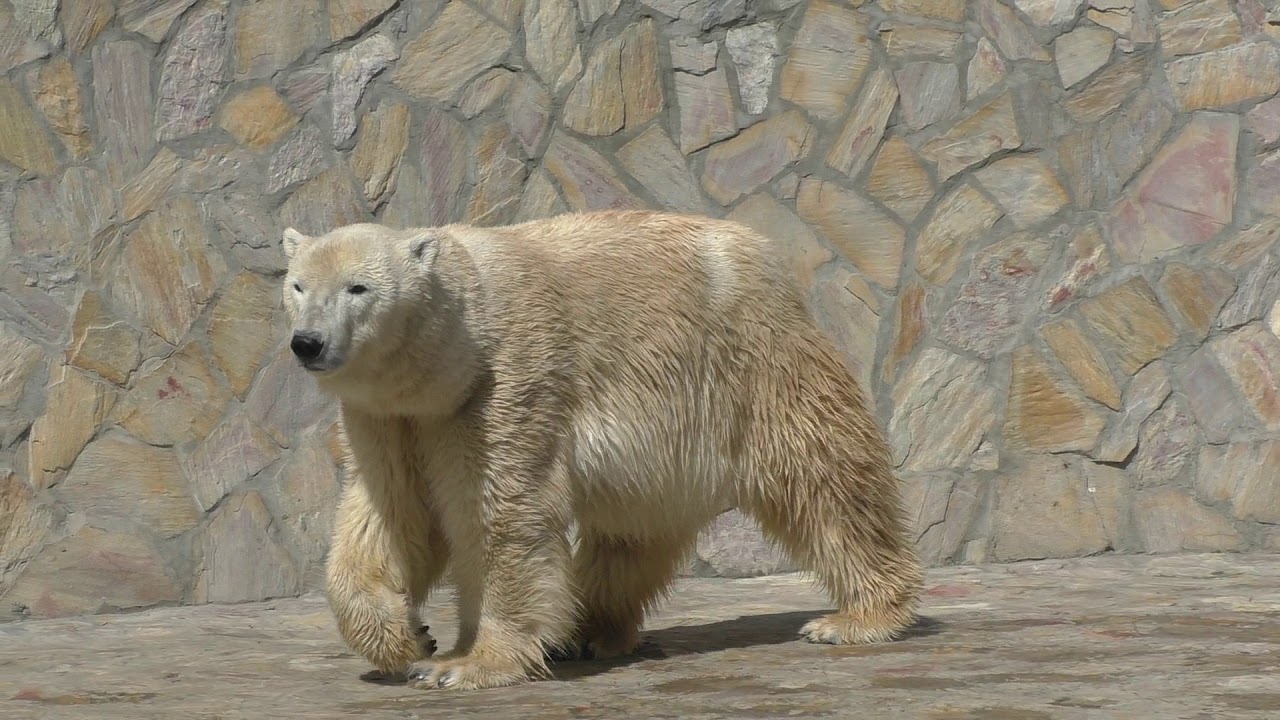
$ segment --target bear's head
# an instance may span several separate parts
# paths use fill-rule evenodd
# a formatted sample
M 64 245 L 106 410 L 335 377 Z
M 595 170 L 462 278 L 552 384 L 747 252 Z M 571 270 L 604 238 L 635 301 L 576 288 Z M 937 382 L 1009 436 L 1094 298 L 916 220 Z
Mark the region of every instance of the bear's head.
M 395 352 L 421 321 L 422 310 L 429 286 L 428 278 L 441 241 L 430 228 L 401 231 L 375 224 L 354 224 L 335 229 L 324 235 L 309 237 L 290 227 L 283 232 L 283 249 L 288 262 L 283 289 L 284 305 L 291 324 L 290 348 L 300 364 L 319 378 L 335 380 L 343 376 L 358 376 L 362 367 L 371 371 L 388 352 Z

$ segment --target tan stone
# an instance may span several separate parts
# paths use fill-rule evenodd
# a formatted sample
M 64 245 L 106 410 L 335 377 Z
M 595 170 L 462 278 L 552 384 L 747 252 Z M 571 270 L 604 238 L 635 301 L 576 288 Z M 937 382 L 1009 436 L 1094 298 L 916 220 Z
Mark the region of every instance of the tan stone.
M 506 109 L 506 118 L 525 153 L 526 157 L 539 157 L 542 150 L 542 143 L 550 129 L 553 99 L 549 91 L 524 74 L 519 74 L 515 76 Z
M 828 0 L 815 0 L 806 6 L 800 25 L 793 39 L 781 77 L 781 97 L 796 104 L 818 118 L 832 119 L 844 112 L 849 97 L 865 75 L 871 63 L 871 44 L 868 35 L 868 17 Z
M 559 90 L 572 80 L 583 67 L 577 37 L 578 22 L 577 11 L 572 0 L 526 0 L 523 13 L 524 34 L 526 38 L 525 54 L 531 68 L 547 85 Z
M 895 461 L 904 471 L 940 470 L 968 466 L 970 457 L 994 423 L 995 394 L 987 384 L 988 377 L 984 364 L 937 347 L 928 347 L 921 352 L 909 370 L 900 376 L 893 390 L 893 414 L 888 426 L 888 435 L 895 454 Z
M 895 135 L 887 139 L 883 144 L 873 163 L 867 182 L 867 192 L 885 205 L 907 223 L 911 223 L 934 195 L 935 189 L 929 175 L 906 141 Z
M 1078 123 L 1096 122 L 1118 108 L 1145 83 L 1150 71 L 1147 58 L 1140 56 L 1123 56 L 1094 75 L 1091 82 L 1069 97 L 1062 103 L 1069 116 Z
M 356 35 L 385 13 L 395 4 L 395 0 L 328 0 L 329 38 L 333 43 Z
M 339 226 L 367 221 L 371 219 L 363 201 L 363 193 L 358 190 L 344 167 L 340 166 L 323 171 L 297 189 L 279 209 L 278 214 L 282 226 L 295 228 L 304 233 L 319 235 Z M 446 188 L 455 192 L 457 188 Z
M 958 23 L 964 21 L 966 1 L 962 0 L 882 0 L 879 4 L 884 11 L 893 14 L 910 15 Z
M 408 144 L 410 114 L 408 106 L 402 103 L 385 103 L 363 117 L 356 143 L 350 157 L 351 169 L 360 183 L 365 197 L 372 208 L 382 204 L 395 184 L 401 161 Z
M 0 408 L 9 409 L 14 408 L 18 405 L 25 393 L 26 385 L 41 364 L 44 354 L 40 346 L 25 337 L 7 324 L 0 323 Z
M 871 382 L 875 350 L 875 340 L 879 324 L 879 305 L 874 293 L 868 285 L 850 271 L 847 264 L 836 261 L 819 270 L 809 297 L 808 308 L 820 330 L 833 341 L 872 406 L 876 404 L 875 387 Z
M 163 558 L 140 533 L 108 532 L 85 524 L 72 535 L 48 546 L 30 562 L 22 574 L 6 591 L 5 600 L 25 607 L 31 618 L 48 618 L 121 609 L 148 607 L 164 603 L 177 603 L 184 599 L 183 589 L 166 568 Z
M 639 202 L 635 199 L 607 159 L 583 143 L 563 133 L 557 133 L 552 139 L 544 159 L 545 167 L 559 185 L 570 208 L 576 211 L 613 209 L 621 209 L 639 206 Z
M 684 157 L 659 125 L 653 125 L 617 151 L 616 156 L 624 169 L 644 186 L 662 206 L 686 212 L 703 213 L 707 211 L 707 204 L 691 171 L 687 168 Z
M 1054 58 L 1058 76 L 1064 88 L 1070 88 L 1105 65 L 1109 59 L 1114 45 L 1115 35 L 1109 30 L 1098 27 L 1084 26 L 1060 36 L 1054 41 Z
M 1036 224 L 1050 217 L 1068 204 L 1069 197 L 1052 170 L 1040 154 L 1018 154 L 999 160 L 975 172 L 976 181 L 999 202 L 1016 227 L 1025 228 Z
M 1175 59 L 1165 64 L 1165 71 L 1175 98 L 1182 110 L 1187 111 L 1204 108 L 1219 108 L 1269 97 L 1280 91 L 1280 49 L 1270 42 L 1257 42 Z
M 1012 60 L 1027 60 L 1047 62 L 1050 58 L 1048 51 L 1035 37 L 1031 30 L 1021 21 L 1013 10 L 995 0 L 987 0 L 978 4 L 977 18 L 987 36 L 991 38 L 1004 56 Z
M 963 99 L 960 92 L 959 71 L 954 63 L 922 60 L 908 62 L 899 70 L 894 73 L 894 80 L 901 98 L 903 120 L 909 131 L 917 131 L 949 117 L 957 110 Z
M 898 100 L 898 91 L 891 73 L 886 69 L 878 68 L 869 75 L 855 106 L 832 145 L 825 160 L 828 165 L 850 177 L 857 176 L 879 146 L 889 118 Z
M 311 47 L 322 41 L 323 35 L 322 25 L 324 14 L 319 0 L 252 0 L 237 10 L 234 36 L 235 62 L 235 75 L 237 79 L 267 78 L 297 60 Z
M 1022 143 L 1013 109 L 1012 95 L 1006 92 L 953 126 L 941 135 L 927 142 L 920 150 L 922 157 L 936 164 L 940 180 L 946 180 L 965 169 L 984 160 L 999 151 L 1018 148 Z
M 278 301 L 278 291 L 276 285 L 251 272 L 244 271 L 237 275 L 228 285 L 211 313 L 208 334 L 214 362 L 226 378 L 236 396 L 243 398 L 248 390 L 255 374 L 277 343 L 274 330 L 274 316 Z
M 906 231 L 871 203 L 855 193 L 831 183 L 825 183 L 814 178 L 805 178 L 800 186 L 796 201 L 797 212 L 805 221 L 818 228 L 823 235 L 870 280 L 887 289 L 896 289 L 901 268 Z
M 492 226 L 505 224 L 513 220 L 518 207 L 520 192 L 529 171 L 519 156 L 516 141 L 507 125 L 500 121 L 490 124 L 481 134 L 475 151 L 477 177 L 475 190 L 468 208 L 468 221 L 478 225 Z
M 183 163 L 181 158 L 165 146 L 159 151 L 148 165 L 121 190 L 122 219 L 127 222 L 135 219 L 153 210 L 158 202 L 169 192 Z
M 114 300 L 133 310 L 145 326 L 171 344 L 177 344 L 216 290 L 227 270 L 225 260 L 211 244 L 198 209 L 190 197 L 180 196 L 169 201 L 145 218 L 129 238 L 121 259 L 121 272 L 113 287 Z
M 479 115 L 491 107 L 506 95 L 516 77 L 516 73 L 504 68 L 492 68 L 475 79 L 466 89 L 458 102 L 458 107 L 465 118 L 470 119 Z
M 992 519 L 994 539 L 992 553 L 996 560 L 1005 561 L 1059 557 L 1077 557 L 1101 552 L 1109 547 L 1108 533 L 1078 459 L 1066 457 L 1031 456 L 1023 459 L 1019 469 L 1001 473 L 996 482 L 996 504 Z
M 86 447 L 65 479 L 57 487 L 58 496 L 74 511 L 84 513 L 91 518 L 130 521 L 164 538 L 174 537 L 194 527 L 199 522 L 199 514 L 191 498 L 191 492 L 184 483 L 179 465 L 171 449 L 153 447 L 121 433 L 111 433 L 96 440 Z
M 773 178 L 786 167 L 809 155 L 816 133 L 799 110 L 791 110 L 753 125 L 731 139 L 716 145 L 706 154 L 702 185 L 709 194 L 723 205 L 728 205 L 742 195 L 750 193 Z
M 71 158 L 84 161 L 92 150 L 93 142 L 84 114 L 81 89 L 71 64 L 65 56 L 58 56 L 42 66 L 35 76 L 35 82 L 32 92 L 36 106 L 43 112 L 55 134 L 61 139 Z
M 817 270 L 833 258 L 833 252 L 819 241 L 811 228 L 790 210 L 766 193 L 761 192 L 746 198 L 729 213 L 728 219 L 742 223 L 752 228 L 772 242 L 782 246 L 790 259 L 794 275 L 806 292 L 810 293 L 815 288 Z
M 509 29 L 515 29 L 522 14 L 524 0 L 475 0 L 479 8 L 498 20 L 503 26 Z
M 38 488 L 46 488 L 58 481 L 66 470 L 71 467 L 83 448 L 98 431 L 116 404 L 116 392 L 108 385 L 91 379 L 64 365 L 51 371 L 44 414 L 32 424 L 28 452 L 28 468 L 33 484 Z
M 1196 484 L 1198 494 L 1210 502 L 1220 503 L 1229 502 L 1236 519 L 1272 524 L 1280 523 L 1280 483 L 1275 483 L 1275 469 L 1280 466 L 1280 442 L 1272 441 L 1256 443 L 1235 443 L 1223 446 L 1206 446 L 1200 450 L 1199 473 Z
M 76 367 L 94 372 L 118 386 L 124 386 L 131 372 L 136 368 L 140 358 L 140 334 L 126 322 L 117 317 L 107 306 L 107 299 L 98 290 L 86 290 L 73 316 L 72 327 L 73 342 L 66 352 L 66 362 Z
M 1134 517 L 1142 549 L 1148 552 L 1219 552 L 1243 549 L 1246 543 L 1231 521 L 1210 509 L 1198 504 L 1186 493 L 1174 488 L 1154 488 L 1139 494 L 1135 500 Z
M 1168 56 L 1186 55 L 1215 50 L 1239 43 L 1243 40 L 1240 23 L 1228 0 L 1206 0 L 1188 5 L 1175 11 L 1162 14 L 1158 21 L 1157 26 L 1162 51 Z
M 658 53 L 656 24 L 652 18 L 643 18 L 623 31 L 622 37 L 623 43 L 620 54 L 620 62 L 622 70 L 622 86 L 626 110 L 626 129 L 638 128 L 656 116 L 663 109 L 665 100 L 662 85 L 661 70 Z
M 737 132 L 735 116 L 736 111 L 725 73 L 720 70 L 713 70 L 703 75 L 694 75 L 680 72 L 674 73 L 676 101 L 680 119 L 679 147 L 684 154 L 690 154 L 720 140 L 731 137 Z
M 962 250 L 972 238 L 982 236 L 1003 214 L 1001 210 L 989 201 L 970 184 L 965 182 L 940 200 L 929 219 L 919 233 L 916 244 L 915 265 L 916 271 L 933 285 L 940 286 L 947 284 L 954 273 Z
M 1236 287 L 1234 279 L 1229 273 L 1213 268 L 1198 270 L 1180 263 L 1170 263 L 1160 279 L 1159 286 L 1165 297 L 1169 299 L 1171 308 L 1197 341 L 1205 340 L 1219 311 L 1235 291 Z
M 251 490 L 229 498 L 214 514 L 202 536 L 203 559 L 194 591 L 195 602 L 244 602 L 296 594 L 301 588 L 301 578 L 292 556 L 276 539 L 271 531 L 274 521 L 259 492 Z M 253 558 L 254 562 L 246 565 L 245 558 Z
M 1045 452 L 1087 451 L 1093 448 L 1106 423 L 1105 416 L 1081 396 L 1056 378 L 1052 369 L 1040 354 L 1030 347 L 1024 345 L 1014 352 L 1012 362 L 1012 377 L 1003 437 L 1013 447 Z
M 601 43 L 589 59 L 584 73 L 565 100 L 563 119 L 565 126 L 583 134 L 599 136 L 610 135 L 624 128 L 635 128 L 649 121 L 664 105 L 657 64 L 656 33 L 652 20 L 646 19 L 630 27 L 619 36 Z
M 62 3 L 60 18 L 66 37 L 68 48 L 75 52 L 80 52 L 87 48 L 99 34 L 113 19 L 116 11 L 114 0 L 73 0 L 75 1 Z
M 1005 62 L 994 45 L 990 40 L 984 37 L 978 41 L 973 57 L 970 61 L 966 71 L 967 100 L 971 100 L 985 93 L 998 85 L 1002 82 L 1007 72 Z
M 321 394 L 313 379 L 300 366 L 286 346 L 276 354 L 260 374 L 244 403 L 244 409 L 247 416 L 270 435 L 279 446 L 288 447 L 306 430 L 322 423 L 332 407 L 331 401 Z
M 1247 406 L 1268 431 L 1280 430 L 1280 340 L 1260 324 L 1249 324 L 1210 341 L 1210 345 L 1227 374 L 1238 389 Z
M 1040 333 L 1070 375 L 1089 397 L 1117 411 L 1121 406 L 1121 390 L 1100 352 L 1075 321 L 1064 319 L 1042 326 Z
M 512 40 L 510 33 L 463 2 L 449 3 L 428 29 L 404 45 L 399 63 L 391 75 L 391 82 L 416 98 L 450 102 L 468 81 L 499 62 L 508 51 Z
M 1123 374 L 1131 376 L 1144 365 L 1162 355 L 1176 341 L 1176 331 L 1164 312 L 1149 284 L 1139 275 L 1081 303 L 1079 308 L 1089 323 L 1113 352 Z
M 911 354 L 927 330 L 926 290 L 922 285 L 912 282 L 902 289 L 897 304 L 893 344 L 883 363 L 882 376 L 886 383 L 892 383 L 903 360 Z
M 272 479 L 269 486 L 273 492 L 275 506 L 280 508 L 280 524 L 292 540 L 291 545 L 299 551 L 300 571 L 306 588 L 323 587 L 324 560 L 332 530 L 334 515 L 341 484 L 337 467 L 319 438 L 314 436 L 307 439 L 294 451 L 288 461 Z
M 170 446 L 189 440 L 205 437 L 216 424 L 231 397 L 230 391 L 217 381 L 211 373 L 207 356 L 198 343 L 188 343 L 166 359 L 144 362 L 130 392 L 117 403 L 113 415 L 115 421 L 137 438 L 154 445 Z
M 940 57 L 948 59 L 955 58 L 964 39 L 964 34 L 957 31 L 930 25 L 891 21 L 886 21 L 877 26 L 877 32 L 886 51 L 890 58 L 903 60 L 921 56 Z
M 52 139 L 17 87 L 9 79 L 0 79 L 0 158 L 28 171 L 47 176 L 57 173 L 59 165 Z
M 1169 375 L 1160 361 L 1155 361 L 1138 372 L 1125 390 L 1123 408 L 1099 441 L 1092 455 L 1097 461 L 1119 463 L 1128 460 L 1138 446 L 1140 430 L 1150 416 L 1160 407 L 1170 395 L 1171 385 Z
M 38 502 L 32 489 L 22 478 L 7 470 L 0 470 L 0 587 L 7 587 L 7 574 L 20 563 L 35 556 L 53 524 L 53 513 L 47 504 Z
M 259 85 L 232 97 L 224 104 L 218 124 L 240 143 L 255 149 L 262 149 L 273 144 L 282 138 L 297 124 L 299 118 L 284 100 L 268 85 Z
M 538 169 L 532 173 L 529 179 L 526 183 L 516 215 L 517 222 L 546 218 L 567 212 L 567 207 L 545 169 Z

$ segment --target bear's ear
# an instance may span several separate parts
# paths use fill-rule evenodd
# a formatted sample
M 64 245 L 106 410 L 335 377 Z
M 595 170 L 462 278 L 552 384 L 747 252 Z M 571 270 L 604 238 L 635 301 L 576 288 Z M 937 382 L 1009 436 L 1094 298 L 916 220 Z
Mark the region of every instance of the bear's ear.
M 282 246 L 286 259 L 292 259 L 296 253 L 299 247 L 311 239 L 291 227 L 284 230 Z
M 434 231 L 425 231 L 411 237 L 408 246 L 410 257 L 412 261 L 429 267 L 434 261 L 440 245 L 440 238 Z

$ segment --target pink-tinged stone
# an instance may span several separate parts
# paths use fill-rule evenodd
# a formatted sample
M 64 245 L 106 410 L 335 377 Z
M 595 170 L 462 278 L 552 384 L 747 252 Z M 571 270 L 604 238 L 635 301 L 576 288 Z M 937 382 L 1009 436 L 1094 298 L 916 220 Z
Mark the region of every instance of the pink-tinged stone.
M 990 40 L 984 37 L 980 39 L 976 47 L 973 58 L 969 62 L 966 72 L 967 99 L 972 100 L 998 85 L 1004 78 L 1006 74 L 1006 63 Z
M 640 206 L 640 202 L 634 198 L 613 167 L 606 158 L 583 143 L 563 133 L 557 133 L 553 137 L 544 159 L 545 167 L 560 186 L 571 209 L 578 211 L 620 209 Z
M 272 194 L 313 177 L 330 165 L 330 161 L 324 151 L 325 139 L 322 131 L 310 124 L 304 124 L 280 145 L 270 159 L 268 166 L 266 192 Z
M 321 99 L 326 98 L 332 72 L 328 62 L 303 67 L 288 75 L 280 86 L 281 92 L 295 110 L 300 114 L 307 114 Z
M 920 148 L 921 156 L 936 164 L 940 180 L 945 180 L 982 161 L 999 151 L 1013 149 L 1022 145 L 1013 106 L 1012 93 L 1006 92 L 959 122 Z
M 508 124 L 524 151 L 526 156 L 532 158 L 538 157 L 551 124 L 553 98 L 548 90 L 529 77 L 519 73 L 514 81 L 506 111 Z
M 213 128 L 213 116 L 227 79 L 228 0 L 205 4 L 187 19 L 171 43 L 163 61 L 158 93 L 155 120 L 157 140 L 164 141 L 198 133 Z
M 1068 183 L 1074 193 L 1076 207 L 1082 209 L 1095 207 L 1104 202 L 1109 202 L 1125 188 L 1135 173 L 1146 165 L 1161 143 L 1174 120 L 1174 114 L 1157 93 L 1141 89 L 1113 114 L 1096 125 L 1081 125 L 1061 138 L 1057 143 L 1058 159 Z
M 114 406 L 113 419 L 132 435 L 152 445 L 173 446 L 191 439 L 204 437 L 216 424 L 231 399 L 231 391 L 211 372 L 209 358 L 200 344 L 192 341 L 164 360 L 150 359 L 139 369 L 132 389 Z
M 803 108 L 818 118 L 827 119 L 835 118 L 845 111 L 847 100 L 867 72 L 872 58 L 867 16 L 828 0 L 815 0 L 807 5 L 800 26 L 792 40 L 781 78 L 781 97 Z
M 1268 98 L 1280 91 L 1280 48 L 1266 41 L 1234 46 L 1219 50 L 1179 58 L 1165 64 L 1165 73 L 1175 98 L 1182 110 L 1187 111 L 1208 108 L 1222 108 L 1244 102 Z
M 1045 296 L 1044 307 L 1051 312 L 1059 309 L 1065 304 L 1073 300 L 1097 278 L 1110 270 L 1110 257 L 1096 225 L 1090 223 L 1076 231 L 1071 240 L 1068 257 L 1070 264 L 1060 280 L 1052 286 Z
M 702 75 L 697 75 L 680 72 L 673 73 L 677 108 L 679 112 L 679 145 L 682 152 L 687 155 L 723 139 L 732 137 L 737 131 L 734 102 L 725 72 L 717 69 Z
M 904 120 L 910 130 L 915 131 L 933 124 L 951 115 L 960 105 L 959 72 L 956 64 L 925 61 L 908 63 L 893 75 L 901 100 Z
M 796 201 L 797 211 L 804 220 L 821 231 L 834 246 L 859 269 L 866 278 L 886 289 L 896 289 L 904 253 L 905 233 L 904 229 L 872 203 L 854 192 L 814 178 L 806 178 L 800 185 Z
M 890 116 L 898 100 L 898 92 L 892 75 L 887 69 L 878 68 L 869 75 L 860 93 L 855 106 L 832 145 L 825 160 L 828 165 L 851 177 L 856 176 L 875 152 L 883 136 Z
M 1245 117 L 1246 127 L 1259 138 L 1264 145 L 1271 145 L 1280 140 L 1280 97 L 1276 97 L 1259 104 L 1250 110 Z
M 1209 343 L 1223 368 L 1238 390 L 1246 405 L 1265 429 L 1272 432 L 1280 430 L 1280 340 L 1261 324 L 1250 324 L 1214 339 Z
M 1018 234 L 1000 241 L 982 250 L 974 261 L 969 280 L 961 287 L 958 297 L 943 319 L 941 335 L 949 344 L 989 360 L 1014 339 L 1027 315 L 1027 300 L 1049 255 L 1050 245 L 1047 240 L 1031 234 Z
M 1231 380 L 1214 357 L 1212 349 L 1207 345 L 1197 350 L 1181 363 L 1175 375 L 1184 396 L 1206 440 L 1212 443 L 1221 443 L 1227 441 L 1239 423 L 1242 415 Z
M 1180 398 L 1174 396 L 1169 399 L 1149 417 L 1140 430 L 1137 448 L 1129 462 L 1128 468 L 1142 485 L 1171 484 L 1178 480 L 1191 461 L 1202 444 L 1194 422 Z
M 1112 210 L 1104 221 L 1104 228 L 1119 258 L 1125 262 L 1148 263 L 1178 248 L 1207 243 L 1231 222 L 1236 190 L 1236 150 L 1239 131 L 1239 117 L 1231 114 L 1197 113 L 1179 134 L 1159 151 L 1128 193 Z
M 702 180 L 702 185 L 712 197 L 724 205 L 728 205 L 742 195 L 747 194 L 769 181 L 790 165 L 806 157 L 812 148 L 815 137 L 814 129 L 799 110 L 790 110 L 749 127 L 737 136 L 715 146 L 707 153 Z
M 1013 10 L 995 0 L 987 0 L 979 5 L 977 17 L 986 35 L 993 40 L 1004 56 L 1012 60 L 1028 60 L 1048 62 L 1051 58 L 1044 45 L 1037 40 L 1031 30 L 1017 16 Z

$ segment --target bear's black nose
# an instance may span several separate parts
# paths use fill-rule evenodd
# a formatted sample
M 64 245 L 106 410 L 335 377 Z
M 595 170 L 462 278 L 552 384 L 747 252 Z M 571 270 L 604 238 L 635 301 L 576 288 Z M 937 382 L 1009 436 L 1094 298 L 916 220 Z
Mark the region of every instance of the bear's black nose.
M 324 346 L 323 340 L 318 333 L 310 331 L 299 331 L 294 333 L 290 345 L 292 351 L 298 359 L 305 362 L 317 359 L 320 355 Z

